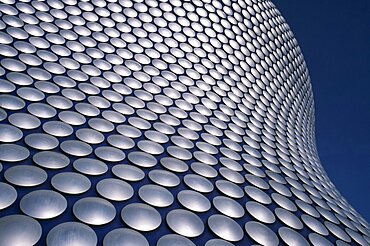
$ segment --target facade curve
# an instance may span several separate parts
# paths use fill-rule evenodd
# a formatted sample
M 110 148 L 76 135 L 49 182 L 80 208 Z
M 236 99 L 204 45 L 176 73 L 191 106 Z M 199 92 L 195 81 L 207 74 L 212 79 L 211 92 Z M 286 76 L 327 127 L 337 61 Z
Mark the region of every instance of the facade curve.
M 83 1 L 69 0 L 26 1 L 1 0 L 0 10 L 0 245 L 144 245 L 294 245 L 370 245 L 370 226 L 348 203 L 331 182 L 320 162 L 315 144 L 314 103 L 309 74 L 303 56 L 290 27 L 270 0 L 213 1 L 207 0 L 178 1 L 132 0 Z

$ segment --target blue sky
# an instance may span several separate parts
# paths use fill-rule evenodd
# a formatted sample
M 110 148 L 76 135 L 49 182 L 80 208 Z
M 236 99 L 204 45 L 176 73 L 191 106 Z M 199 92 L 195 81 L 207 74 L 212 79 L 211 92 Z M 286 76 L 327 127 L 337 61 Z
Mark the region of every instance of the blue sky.
M 303 52 L 310 74 L 313 86 L 316 112 L 316 135 L 318 150 L 322 164 L 333 182 L 353 207 L 370 222 L 370 84 L 370 1 L 362 0 L 351 1 L 347 0 L 272 0 L 276 5 L 290 26 Z

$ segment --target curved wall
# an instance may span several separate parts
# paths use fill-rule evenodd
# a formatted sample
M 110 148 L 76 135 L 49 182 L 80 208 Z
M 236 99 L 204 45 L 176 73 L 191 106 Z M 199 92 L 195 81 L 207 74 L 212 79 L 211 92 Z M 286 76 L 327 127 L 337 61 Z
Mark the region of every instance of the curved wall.
M 330 181 L 320 163 L 315 145 L 313 96 L 309 77 L 302 53 L 291 31 L 278 11 L 270 1 L 164 1 L 144 0 L 97 1 L 49 0 L 44 2 L 4 0 L 0 8 L 0 226 L 0 245 L 96 245 L 248 245 L 255 243 L 263 245 L 344 245 L 353 244 L 368 245 L 370 241 L 369 225 L 345 200 Z

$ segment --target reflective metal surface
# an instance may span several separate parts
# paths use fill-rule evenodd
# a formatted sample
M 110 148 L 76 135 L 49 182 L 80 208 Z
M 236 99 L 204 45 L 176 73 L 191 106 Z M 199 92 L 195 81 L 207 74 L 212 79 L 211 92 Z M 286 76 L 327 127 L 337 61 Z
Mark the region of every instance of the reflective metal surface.
M 145 177 L 145 173 L 140 169 L 134 166 L 132 166 L 124 164 L 119 164 L 112 167 L 112 170 L 113 174 L 122 179 L 128 181 L 138 181 L 144 178 Z
M 289 228 L 283 227 L 282 226 L 279 230 L 279 234 L 283 241 L 288 245 L 310 245 L 304 237 L 297 232 Z
M 185 207 L 195 212 L 203 212 L 207 211 L 211 208 L 211 204 L 207 197 L 198 192 L 190 190 L 183 190 L 178 193 L 177 200 Z
M 291 30 L 271 0 L 251 1 L 210 0 L 162 1 L 155 0 L 135 1 L 130 0 L 88 1 L 65 0 L 27 1 L 3 0 L 0 9 L 0 245 L 156 245 L 160 246 L 187 245 L 368 245 L 370 241 L 370 225 L 347 202 L 334 187 L 321 165 L 316 148 L 314 133 L 314 103 L 311 82 L 303 55 Z
M 270 224 L 275 222 L 275 217 L 274 215 L 268 208 L 261 204 L 256 202 L 250 201 L 246 203 L 246 209 L 252 217 L 253 217 L 259 221 L 264 223 L 266 224 Z
M 147 203 L 154 206 L 159 207 L 166 207 L 172 204 L 174 200 L 172 193 L 165 188 L 160 186 L 154 185 L 144 185 L 139 189 L 138 193 L 141 199 Z
M 14 203 L 17 198 L 17 193 L 16 189 L 12 186 L 6 183 L 0 182 L 0 210 L 8 207 L 12 204 Z
M 25 187 L 35 186 L 39 185 L 45 182 L 47 178 L 47 173 L 42 169 L 36 166 L 26 165 L 17 165 L 19 166 L 14 166 L 7 169 L 4 173 L 4 177 L 9 183 L 20 186 L 27 186 Z
M 252 221 L 250 221 L 245 224 L 245 229 L 248 235 L 254 240 L 258 243 L 264 245 L 279 245 L 279 240 L 275 233 L 269 228 L 265 225 L 258 222 Z
M 51 229 L 47 235 L 46 242 L 48 246 L 74 245 L 88 246 L 93 245 L 97 245 L 97 237 L 94 231 L 88 226 L 84 224 L 77 222 L 66 222 L 61 224 L 60 224 Z
M 216 209 L 227 216 L 234 218 L 240 218 L 245 214 L 244 209 L 240 204 L 233 199 L 223 196 L 218 196 L 214 198 L 213 199 L 213 204 Z
M 24 215 L 8 215 L 0 218 L 0 245 L 11 245 L 30 246 L 36 244 L 39 240 L 41 236 L 42 232 L 42 228 L 40 224 L 36 220 Z
M 28 157 L 30 153 L 29 152 L 25 147 L 14 144 L 1 144 L 0 147 L 0 159 L 1 161 L 12 162 L 16 162 L 21 161 L 27 158 Z
M 217 214 L 209 217 L 208 221 L 208 225 L 212 231 L 213 232 L 218 236 L 223 239 L 234 242 L 235 241 L 239 241 L 243 238 L 244 234 L 242 229 L 240 227 L 235 221 L 228 217 L 221 215 L 217 215 Z
M 168 234 L 163 236 L 158 240 L 156 245 L 159 246 L 169 246 L 173 245 L 186 246 L 195 246 L 195 245 L 192 241 L 185 237 L 179 235 L 173 234 Z
M 181 235 L 188 237 L 194 237 L 198 236 L 202 234 L 204 230 L 204 226 L 202 220 L 195 214 L 189 211 L 181 209 L 175 209 L 168 213 L 166 217 L 166 221 L 168 225 L 172 230 Z
M 48 219 L 53 218 L 63 213 L 67 207 L 67 200 L 60 194 L 56 192 L 49 190 L 37 190 L 29 193 L 22 198 L 20 202 L 20 209 L 26 214 L 32 217 L 40 219 Z
M 148 242 L 144 236 L 138 232 L 134 230 L 125 228 L 120 228 L 111 231 L 104 237 L 103 244 L 105 246 L 128 246 L 132 245 L 143 246 L 149 246 Z
M 124 207 L 121 212 L 121 218 L 126 224 L 134 229 L 141 231 L 150 231 L 156 229 L 160 225 L 162 220 L 159 212 L 152 207 L 141 203 L 133 203 Z
M 54 175 L 51 181 L 52 186 L 57 190 L 64 193 L 71 194 L 80 194 L 85 192 L 90 189 L 91 185 L 91 183 L 89 179 L 85 176 L 81 174 L 72 172 L 61 172 L 61 173 Z
M 96 197 L 88 197 L 78 200 L 73 206 L 73 213 L 79 220 L 88 224 L 95 225 L 102 225 L 108 223 L 113 220 L 116 214 L 115 207 L 109 202 L 104 199 Z
M 110 179 L 104 179 L 98 182 L 96 186 L 96 189 L 99 194 L 104 197 L 110 200 L 117 201 L 123 201 L 129 199 L 133 196 L 134 192 L 133 188 L 126 182 L 124 181 L 112 178 L 108 178 Z

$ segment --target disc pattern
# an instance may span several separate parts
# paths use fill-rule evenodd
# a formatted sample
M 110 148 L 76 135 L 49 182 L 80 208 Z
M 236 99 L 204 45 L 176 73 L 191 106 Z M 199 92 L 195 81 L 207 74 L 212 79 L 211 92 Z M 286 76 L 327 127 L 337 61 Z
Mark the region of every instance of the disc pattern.
M 270 0 L 90 0 L 84 1 L 70 0 L 24 1 L 0 0 L 0 192 L 0 223 L 0 245 L 65 245 L 72 242 L 81 245 L 238 245 L 327 245 L 370 244 L 370 226 L 347 202 L 336 189 L 322 167 L 316 150 L 314 130 L 314 103 L 309 74 L 301 51 L 288 25 Z

